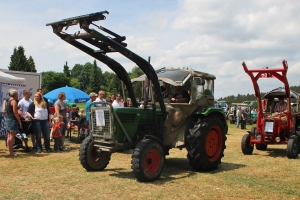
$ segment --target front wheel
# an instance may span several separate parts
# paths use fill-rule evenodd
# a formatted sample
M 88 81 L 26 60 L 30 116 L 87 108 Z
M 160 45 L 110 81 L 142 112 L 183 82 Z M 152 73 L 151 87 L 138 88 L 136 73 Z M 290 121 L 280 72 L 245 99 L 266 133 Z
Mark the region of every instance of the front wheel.
M 287 157 L 290 159 L 294 159 L 298 157 L 299 149 L 299 141 L 297 136 L 293 135 L 289 138 L 287 146 Z
M 94 146 L 94 142 L 92 140 L 90 136 L 87 136 L 83 141 L 80 147 L 79 158 L 81 165 L 88 171 L 100 171 L 106 168 L 106 167 L 109 163 L 111 156 L 111 152 L 99 151 L 97 147 Z
M 188 152 L 187 157 L 192 168 L 196 171 L 207 171 L 216 169 L 221 162 L 221 160 L 224 155 L 226 136 L 225 137 L 226 129 L 218 118 L 207 118 L 209 119 L 199 120 L 191 130 L 190 128 L 189 134 L 186 138 L 186 148 Z
M 241 144 L 241 148 L 244 155 L 251 155 L 253 152 L 253 147 L 250 143 L 251 135 L 249 134 L 245 134 L 242 139 Z
M 133 172 L 135 176 L 139 181 L 148 182 L 153 181 L 159 178 L 162 172 L 162 171 L 164 164 L 164 152 L 161 144 L 157 141 L 150 139 L 147 139 L 140 141 L 136 146 L 133 152 L 132 157 L 132 161 L 131 161 Z

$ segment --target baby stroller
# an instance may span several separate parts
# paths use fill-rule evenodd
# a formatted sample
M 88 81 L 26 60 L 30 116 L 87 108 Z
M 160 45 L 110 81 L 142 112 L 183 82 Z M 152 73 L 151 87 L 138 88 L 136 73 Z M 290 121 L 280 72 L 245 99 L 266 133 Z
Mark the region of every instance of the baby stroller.
M 79 119 L 78 128 L 78 135 L 76 143 L 77 141 L 77 143 L 81 143 L 89 134 L 89 126 L 86 120 L 86 117 L 82 117 Z
M 28 146 L 24 146 L 23 143 L 24 142 L 26 142 L 27 145 L 28 138 L 27 135 L 29 135 L 32 131 L 32 122 L 31 120 L 27 121 L 26 122 L 23 118 L 21 121 L 22 125 L 22 130 L 20 127 L 19 129 L 19 133 L 17 133 L 15 139 L 13 149 L 19 149 L 21 148 L 28 152 L 32 151 L 31 150 Z

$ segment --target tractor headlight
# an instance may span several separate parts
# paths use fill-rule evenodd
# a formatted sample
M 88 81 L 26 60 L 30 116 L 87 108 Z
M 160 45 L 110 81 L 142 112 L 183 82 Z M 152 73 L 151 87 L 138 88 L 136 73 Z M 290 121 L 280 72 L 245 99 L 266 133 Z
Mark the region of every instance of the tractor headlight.
M 276 142 L 280 142 L 280 137 L 276 137 L 275 140 Z

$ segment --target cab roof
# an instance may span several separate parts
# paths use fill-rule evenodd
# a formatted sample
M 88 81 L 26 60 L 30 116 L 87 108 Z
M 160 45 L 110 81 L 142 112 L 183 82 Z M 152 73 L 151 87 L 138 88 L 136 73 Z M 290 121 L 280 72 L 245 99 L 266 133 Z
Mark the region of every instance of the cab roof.
M 198 71 L 181 69 L 167 69 L 163 68 L 158 71 L 157 72 L 158 79 L 172 85 L 177 86 L 181 86 L 191 77 L 198 77 L 206 79 L 210 79 L 213 80 L 217 78 L 215 76 L 211 74 Z M 145 75 L 141 75 L 141 76 L 131 79 L 131 82 L 142 81 L 146 80 L 145 79 Z
M 287 98 L 285 93 L 285 89 L 284 87 L 281 87 L 274 89 L 267 93 L 261 98 L 266 99 L 267 99 L 271 97 L 275 98 L 276 97 L 282 97 Z M 300 94 L 297 93 L 297 92 L 290 90 L 290 97 L 292 98 L 299 99 Z

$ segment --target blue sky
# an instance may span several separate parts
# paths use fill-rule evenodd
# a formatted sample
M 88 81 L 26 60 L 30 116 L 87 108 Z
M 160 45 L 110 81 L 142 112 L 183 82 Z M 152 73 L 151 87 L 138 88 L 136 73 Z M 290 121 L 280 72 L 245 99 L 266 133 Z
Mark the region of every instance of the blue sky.
M 32 56 L 35 61 L 38 72 L 49 71 L 51 70 L 61 72 L 66 61 L 71 69 L 77 63 L 83 64 L 87 62 L 93 62 L 94 59 L 58 38 L 46 24 L 66 18 L 106 10 L 110 12 L 106 20 L 97 23 L 127 38 L 128 48 L 145 59 L 151 56 L 151 63 L 154 68 L 169 67 L 179 68 L 186 67 L 196 70 L 215 74 L 217 78 L 215 84 L 215 94 L 216 98 L 240 94 L 254 93 L 250 78 L 244 72 L 241 64 L 244 60 L 249 68 L 281 67 L 281 60 L 286 59 L 289 65 L 288 77 L 290 85 L 300 85 L 300 38 L 300 1 L 292 0 L 283 1 L 279 0 L 250 1 L 242 0 L 213 1 L 205 0 L 143 0 L 132 0 L 128 1 L 114 0 L 100 0 L 70 1 L 46 0 L 42 1 L 34 0 L 11 0 L 9 1 L 1 1 L 0 6 L 1 27 L 0 36 L 1 40 L 0 51 L 0 68 L 7 69 L 14 48 L 21 45 L 25 48 L 27 57 Z M 279 81 L 271 80 L 260 81 L 261 91 L 265 92 L 282 85 Z M 109 54 L 128 70 L 130 70 L 136 65 L 124 57 L 116 54 Z M 104 71 L 111 70 L 98 61 L 98 65 Z

